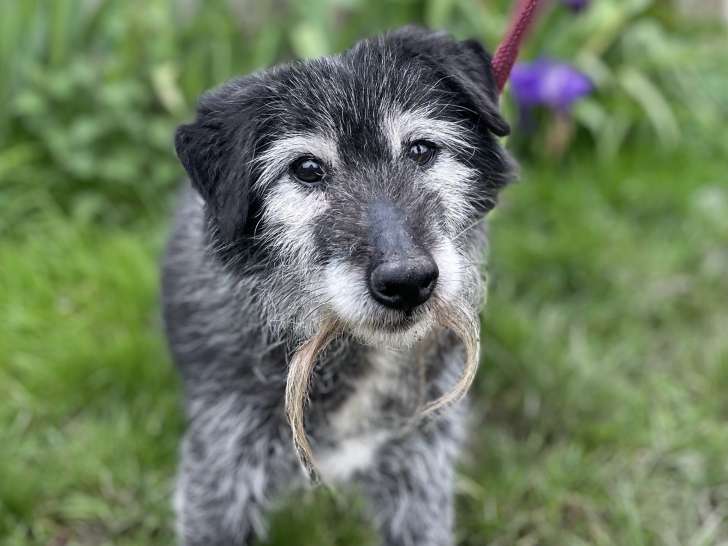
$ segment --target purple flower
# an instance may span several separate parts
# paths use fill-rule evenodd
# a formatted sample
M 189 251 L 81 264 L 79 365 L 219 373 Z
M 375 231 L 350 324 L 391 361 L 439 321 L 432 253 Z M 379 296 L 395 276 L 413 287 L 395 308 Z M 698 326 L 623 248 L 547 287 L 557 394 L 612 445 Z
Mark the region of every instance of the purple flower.
M 572 11 L 576 13 L 581 11 L 585 9 L 590 4 L 590 0 L 562 0 L 562 4 L 569 8 Z
M 511 77 L 511 87 L 514 98 L 521 108 L 525 109 L 542 105 L 558 111 L 564 112 L 568 111 L 574 102 L 590 93 L 593 89 L 593 85 L 587 76 L 568 64 L 549 59 L 540 59 L 530 63 L 519 63 L 514 67 Z

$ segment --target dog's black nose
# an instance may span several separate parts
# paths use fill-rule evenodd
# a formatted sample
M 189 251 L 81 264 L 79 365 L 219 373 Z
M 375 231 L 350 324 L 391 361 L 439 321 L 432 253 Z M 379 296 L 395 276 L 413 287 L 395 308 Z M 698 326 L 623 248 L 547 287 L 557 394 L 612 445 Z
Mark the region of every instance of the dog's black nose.
M 431 257 L 422 255 L 415 258 L 387 261 L 376 266 L 371 272 L 369 282 L 371 292 L 376 301 L 390 308 L 408 311 L 427 301 L 430 297 L 435 287 L 439 273 L 437 265 Z

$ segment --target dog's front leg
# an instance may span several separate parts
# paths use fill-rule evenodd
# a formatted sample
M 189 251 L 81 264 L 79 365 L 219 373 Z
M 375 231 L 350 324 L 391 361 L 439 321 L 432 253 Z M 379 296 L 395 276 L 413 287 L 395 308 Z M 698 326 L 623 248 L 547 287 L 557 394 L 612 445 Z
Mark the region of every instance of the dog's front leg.
M 292 457 L 287 428 L 280 426 L 280 420 L 256 412 L 251 408 L 238 405 L 238 401 L 232 394 L 230 399 L 219 399 L 209 405 L 191 420 L 182 447 L 182 457 L 175 498 L 179 544 L 183 546 L 248 546 L 257 538 L 265 534 L 267 513 L 271 502 L 293 481 L 296 467 Z
M 440 421 L 384 446 L 379 451 L 375 465 L 357 478 L 364 490 L 373 519 L 381 535 L 383 546 L 452 546 L 454 542 L 453 533 L 454 511 L 454 465 L 459 449 L 459 424 L 451 417 L 443 417 Z

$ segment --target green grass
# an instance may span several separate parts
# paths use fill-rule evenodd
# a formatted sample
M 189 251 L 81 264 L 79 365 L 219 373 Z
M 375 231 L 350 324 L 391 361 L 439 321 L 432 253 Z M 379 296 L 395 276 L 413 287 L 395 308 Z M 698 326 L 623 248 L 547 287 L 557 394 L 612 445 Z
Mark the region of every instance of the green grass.
M 490 298 L 484 320 L 484 357 L 475 392 L 472 441 L 459 478 L 458 533 L 460 545 L 715 545 L 728 543 L 728 190 L 723 166 L 694 153 L 670 158 L 642 149 L 613 164 L 596 164 L 587 156 L 566 165 L 526 169 L 523 182 L 509 189 L 493 219 Z M 160 334 L 157 299 L 157 263 L 165 227 L 141 222 L 126 228 L 105 227 L 55 214 L 0 241 L 0 517 L 0 543 L 10 545 L 61 544 L 159 545 L 172 543 L 170 496 L 178 442 L 182 431 L 178 386 Z M 346 501 L 318 494 L 275 515 L 270 545 L 355 545 L 367 543 L 368 530 Z
M 593 164 L 586 159 L 558 172 L 528 172 L 529 182 L 510 191 L 494 225 L 491 297 L 485 320 L 485 358 L 478 388 L 481 409 L 474 456 L 465 471 L 466 485 L 461 501 L 465 544 L 481 544 L 484 536 L 499 544 L 605 544 L 628 545 L 667 544 L 719 544 L 728 540 L 727 398 L 728 375 L 728 185 L 718 163 L 688 156 L 669 159 L 642 152 L 611 166 Z
M 28 232 L 24 237 L 0 243 L 0 303 L 4 324 L 0 332 L 0 476 L 0 537 L 6 537 L 6 544 L 62 544 L 66 537 L 79 544 L 134 544 L 154 539 L 159 544 L 167 542 L 169 481 L 181 421 L 177 407 L 177 386 L 158 331 L 155 254 L 160 236 L 139 232 L 99 232 L 91 226 L 67 224 L 56 218 Z
M 528 166 L 522 183 L 509 189 L 493 217 L 489 305 L 485 313 L 483 365 L 475 389 L 473 436 L 458 480 L 459 546 L 502 545 L 728 546 L 728 184 L 725 157 L 726 80 L 724 30 L 679 20 L 665 1 L 599 1 L 577 18 L 565 9 L 553 10 L 533 36 L 523 58 L 553 55 L 589 68 L 600 90 L 574 112 L 578 126 L 568 164 Z M 421 22 L 493 44 L 502 34 L 512 0 L 287 0 L 281 3 L 247 2 L 244 13 L 229 0 L 208 0 L 197 11 L 182 9 L 176 0 L 86 2 L 82 0 L 5 0 L 0 6 L 0 214 L 0 546 L 61 545 L 160 545 L 173 543 L 169 502 L 182 423 L 178 382 L 165 350 L 159 322 L 157 263 L 165 232 L 165 200 L 181 174 L 171 147 L 172 128 L 189 114 L 199 92 L 231 76 L 296 56 L 309 57 L 348 46 L 359 37 L 408 22 Z M 275 515 L 269 545 L 366 545 L 371 537 L 351 500 L 309 494 Z M 527 157 L 544 159 L 546 126 L 512 141 Z M 681 139 L 670 155 L 654 151 L 670 137 Z

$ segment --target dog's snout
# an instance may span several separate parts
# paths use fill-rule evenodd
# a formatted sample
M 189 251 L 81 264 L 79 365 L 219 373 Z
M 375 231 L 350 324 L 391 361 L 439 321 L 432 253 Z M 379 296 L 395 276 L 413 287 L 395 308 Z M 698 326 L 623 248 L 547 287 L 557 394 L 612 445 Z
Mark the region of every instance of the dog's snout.
M 371 293 L 376 301 L 388 307 L 401 310 L 411 310 L 427 301 L 430 297 L 436 285 L 439 272 L 435 261 L 429 256 L 423 256 L 415 258 L 383 262 L 372 270 L 369 281 Z
M 372 248 L 372 265 L 369 275 L 369 287 L 372 297 L 382 305 L 394 309 L 410 311 L 428 300 L 434 291 L 439 273 L 437 265 L 431 255 L 418 240 L 409 225 L 408 214 L 392 202 L 381 200 L 372 203 L 369 208 L 369 241 Z

